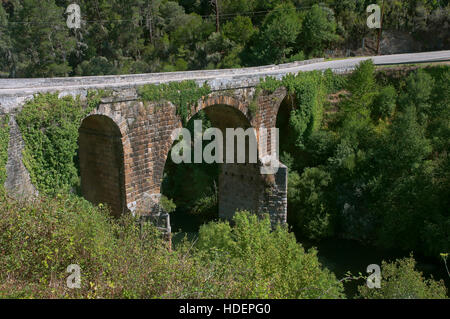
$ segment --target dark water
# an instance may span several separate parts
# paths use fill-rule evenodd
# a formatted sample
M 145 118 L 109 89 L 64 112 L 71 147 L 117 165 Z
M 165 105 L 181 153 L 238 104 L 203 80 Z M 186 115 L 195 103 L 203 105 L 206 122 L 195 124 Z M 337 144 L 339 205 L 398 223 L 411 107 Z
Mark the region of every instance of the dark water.
M 372 246 L 365 245 L 357 241 L 341 239 L 327 239 L 315 244 L 300 241 L 305 248 L 309 248 L 313 246 L 317 248 L 319 261 L 326 267 L 334 273 L 338 279 L 342 279 L 348 271 L 357 276 L 359 272 L 366 276 L 369 274 L 366 271 L 368 265 L 373 264 L 377 264 L 381 266 L 382 261 L 391 262 L 400 258 L 409 257 L 409 252 L 380 249 Z M 427 279 L 431 276 L 437 280 L 443 279 L 448 287 L 450 287 L 450 281 L 443 262 L 437 258 L 429 258 L 415 254 L 413 258 L 417 261 L 416 269 L 422 272 Z M 352 298 L 357 294 L 357 286 L 365 284 L 364 280 L 343 283 L 347 297 Z
M 373 264 L 377 264 L 381 266 L 382 261 L 391 262 L 404 257 L 409 257 L 409 252 L 390 250 L 385 250 L 364 244 L 357 241 L 336 238 L 323 240 L 318 243 L 312 243 L 300 238 L 296 238 L 307 250 L 314 246 L 318 251 L 318 258 L 322 265 L 326 267 L 335 274 L 338 279 L 344 278 L 347 272 L 351 271 L 351 274 L 357 276 L 359 272 L 365 276 L 368 275 L 366 271 L 368 265 Z M 185 236 L 192 241 L 197 237 L 199 228 L 202 225 L 203 221 L 190 215 L 180 212 L 175 212 L 171 217 L 172 230 L 174 231 L 173 243 L 175 247 Z M 431 276 L 437 280 L 443 279 L 448 287 L 450 287 L 450 279 L 445 269 L 443 261 L 436 258 L 429 258 L 415 254 L 413 255 L 417 263 L 416 269 L 422 272 L 427 279 Z M 364 280 L 345 282 L 344 284 L 345 292 L 348 298 L 353 298 L 357 293 L 357 286 L 365 284 Z

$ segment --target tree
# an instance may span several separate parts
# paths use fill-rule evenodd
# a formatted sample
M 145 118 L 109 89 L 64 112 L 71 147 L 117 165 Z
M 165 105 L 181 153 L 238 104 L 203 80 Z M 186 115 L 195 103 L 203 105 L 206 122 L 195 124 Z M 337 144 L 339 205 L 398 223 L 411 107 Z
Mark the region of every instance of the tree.
M 371 115 L 372 119 L 376 121 L 380 119 L 384 120 L 392 117 L 395 110 L 396 105 L 397 93 L 393 86 L 388 86 L 380 89 L 379 93 L 375 97 L 373 102 L 371 106 Z
M 253 26 L 251 19 L 249 17 L 241 16 L 237 16 L 232 20 L 226 23 L 223 27 L 223 34 L 229 39 L 235 42 L 236 44 L 243 45 L 248 42 L 256 30 Z
M 445 285 L 443 281 L 436 281 L 432 279 L 425 279 L 422 273 L 415 269 L 416 263 L 412 256 L 411 257 L 398 260 L 394 262 L 390 263 L 383 261 L 381 269 L 381 288 L 377 289 L 369 289 L 366 284 L 358 287 L 360 298 L 369 299 L 446 299 L 447 297 Z
M 11 39 L 9 34 L 8 25 L 8 20 L 7 15 L 2 5 L 0 5 L 0 78 L 3 72 L 5 76 L 11 75 L 14 76 L 11 69 L 12 59 L 12 46 Z
M 302 48 L 309 56 L 314 55 L 318 56 L 322 55 L 326 45 L 338 40 L 339 38 L 336 34 L 336 23 L 332 13 L 317 5 L 314 5 L 307 13 L 304 19 L 302 27 L 302 31 L 299 37 L 298 46 Z
M 69 65 L 68 61 L 68 57 L 75 47 L 75 38 L 71 36 L 65 22 L 63 14 L 64 9 L 56 5 L 54 0 L 23 0 L 20 5 L 14 8 L 15 20 L 23 22 L 11 25 L 11 34 L 21 34 L 21 37 L 13 37 L 13 47 L 15 75 L 23 77 L 34 77 L 39 76 L 43 77 L 64 76 L 68 76 L 72 69 Z
M 327 188 L 331 182 L 331 177 L 329 173 L 320 168 L 315 167 L 313 168 L 306 168 L 298 181 L 298 185 L 296 185 L 297 192 L 295 200 L 296 211 L 294 212 L 301 235 L 313 240 L 317 240 L 328 237 L 333 234 L 332 221 L 332 216 L 331 211 L 328 207 L 327 202 Z
M 430 101 L 434 85 L 434 81 L 432 77 L 423 70 L 419 69 L 417 72 L 411 73 L 408 77 L 406 81 L 406 87 L 405 91 L 400 98 L 400 106 L 402 109 L 406 109 L 410 107 L 414 107 L 416 112 L 417 117 L 420 123 L 423 124 L 425 123 L 431 111 L 431 101 Z
M 279 63 L 284 62 L 289 55 L 293 52 L 296 39 L 301 29 L 301 21 L 294 6 L 288 2 L 278 6 L 266 16 L 263 23 L 258 41 L 258 44 L 254 50 L 254 55 L 263 63 Z

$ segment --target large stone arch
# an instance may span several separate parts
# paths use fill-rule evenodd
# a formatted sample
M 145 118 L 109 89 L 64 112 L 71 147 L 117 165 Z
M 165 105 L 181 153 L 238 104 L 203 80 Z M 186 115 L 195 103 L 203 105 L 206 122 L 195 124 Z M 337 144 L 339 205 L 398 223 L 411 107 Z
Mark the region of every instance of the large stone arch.
M 95 204 L 103 203 L 109 206 L 113 215 L 118 216 L 124 213 L 127 209 L 126 180 L 125 167 L 126 159 L 124 151 L 125 146 L 128 142 L 126 136 L 122 133 L 120 124 L 117 124 L 111 117 L 94 112 L 82 120 L 79 130 L 79 155 L 81 179 L 81 190 L 83 197 Z M 124 127 L 122 122 L 122 131 Z
M 187 119 L 187 122 L 193 118 L 196 114 L 202 110 L 205 111 L 210 119 L 213 119 L 212 123 L 214 127 L 235 127 L 233 126 L 226 126 L 234 122 L 242 124 L 247 128 L 252 126 L 251 116 L 247 104 L 243 103 L 237 99 L 230 96 L 222 95 L 211 95 L 203 99 L 199 100 L 196 107 L 192 107 L 191 111 Z M 162 165 L 158 165 L 158 170 L 154 171 L 154 179 L 161 182 L 162 180 L 164 166 L 166 162 L 173 144 L 173 140 L 168 137 L 172 134 L 165 134 L 165 137 L 162 141 L 162 143 L 159 147 L 159 153 Z M 223 117 L 220 119 L 212 113 L 214 108 L 226 109 L 229 115 L 234 117 L 234 121 L 232 119 L 225 122 Z M 173 114 L 168 121 L 170 122 L 172 130 L 183 127 L 181 119 Z M 176 107 L 168 101 L 167 106 L 171 109 L 172 113 L 176 113 Z M 173 121 L 175 117 L 177 121 Z
M 101 199 L 97 194 L 85 196 L 93 202 L 104 202 L 115 206 L 114 211 L 116 215 L 128 210 L 139 215 L 151 215 L 159 209 L 159 200 L 165 164 L 173 143 L 171 136 L 175 129 L 182 127 L 181 118 L 177 115 L 176 106 L 170 102 L 161 103 L 148 101 L 142 101 L 131 98 L 104 100 L 83 122 L 80 133 L 85 134 L 80 138 L 89 141 L 89 133 L 99 140 L 98 136 L 107 135 L 118 141 L 115 153 L 121 155 L 112 162 L 116 163 L 113 170 L 120 173 L 114 183 L 121 186 L 109 190 L 110 199 L 105 196 Z M 286 170 L 271 176 L 260 174 L 261 154 L 257 154 L 257 164 L 248 163 L 235 165 L 223 165 L 220 175 L 222 188 L 220 196 L 222 217 L 230 218 L 237 209 L 245 209 L 257 212 L 269 212 L 275 222 L 285 222 Z M 274 127 L 276 114 L 274 110 L 278 108 L 285 91 L 281 90 L 269 95 L 265 93 L 255 96 L 254 89 L 243 89 L 235 91 L 214 92 L 198 101 L 197 105 L 191 109 L 191 117 L 201 110 L 205 111 L 213 121 L 213 126 L 225 128 L 254 128 L 258 134 L 260 127 L 269 128 Z M 99 154 L 91 160 L 96 166 L 106 156 L 100 152 L 96 152 L 94 146 L 81 142 L 81 154 Z M 112 154 L 112 148 L 106 148 L 107 142 L 99 142 L 107 154 Z M 251 103 L 256 103 L 258 110 L 248 108 Z M 101 116 L 109 118 L 102 120 L 110 124 L 102 123 Z M 256 139 L 259 144 L 260 138 L 257 133 Z M 99 177 L 95 182 L 103 182 Z M 99 176 L 95 172 L 90 176 Z M 87 175 L 83 172 L 84 180 Z M 85 193 L 89 193 L 85 186 Z M 119 198 L 119 202 L 112 200 Z M 102 177 L 107 175 L 104 171 Z
M 245 137 L 245 163 L 225 163 L 225 155 L 223 164 L 219 164 L 219 183 L 218 188 L 219 194 L 219 217 L 230 219 L 234 214 L 236 210 L 246 210 L 257 212 L 258 210 L 261 190 L 260 175 L 259 171 L 260 163 L 258 153 L 257 141 L 255 147 L 256 151 L 256 163 L 250 163 L 249 156 L 249 147 L 250 139 L 257 140 L 256 131 L 250 129 L 250 137 Z M 227 128 L 234 129 L 241 128 L 245 131 L 252 128 L 251 119 L 247 106 L 228 96 L 219 96 L 207 99 L 198 104 L 198 107 L 191 114 L 189 121 L 201 110 L 205 112 L 213 127 L 220 129 L 222 132 L 224 140 L 224 156 L 226 149 Z M 170 154 L 172 144 L 164 158 L 166 162 Z M 203 141 L 204 146 L 211 141 Z M 237 145 L 235 142 L 235 150 Z

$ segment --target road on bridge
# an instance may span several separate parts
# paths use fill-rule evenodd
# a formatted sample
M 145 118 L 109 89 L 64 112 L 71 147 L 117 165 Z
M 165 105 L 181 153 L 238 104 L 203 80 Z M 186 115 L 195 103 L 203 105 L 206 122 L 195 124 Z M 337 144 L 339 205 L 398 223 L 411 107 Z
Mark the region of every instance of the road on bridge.
M 6 110 L 15 108 L 26 100 L 32 98 L 35 93 L 57 92 L 61 95 L 86 95 L 88 90 L 103 89 L 122 90 L 133 89 L 140 85 L 165 83 L 174 81 L 193 80 L 200 84 L 207 81 L 212 90 L 221 90 L 251 87 L 256 86 L 262 77 L 271 76 L 281 79 L 285 74 L 309 71 L 330 69 L 337 73 L 352 71 L 361 61 L 372 59 L 375 65 L 413 64 L 450 61 L 450 50 L 443 51 L 364 57 L 358 57 L 338 60 L 326 61 L 319 59 L 295 62 L 278 65 L 272 65 L 237 69 L 209 70 L 128 75 L 93 76 L 89 77 L 45 78 L 15 79 L 0 79 L 0 109 Z

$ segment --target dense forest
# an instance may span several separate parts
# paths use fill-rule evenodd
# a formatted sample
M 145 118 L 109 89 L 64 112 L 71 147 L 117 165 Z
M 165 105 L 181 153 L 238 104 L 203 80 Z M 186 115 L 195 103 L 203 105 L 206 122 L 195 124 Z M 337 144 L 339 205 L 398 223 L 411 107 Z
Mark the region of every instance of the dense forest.
M 381 247 L 411 251 L 439 258 L 439 254 L 450 250 L 449 178 L 450 104 L 450 69 L 447 65 L 423 68 L 411 67 L 395 71 L 375 69 L 371 61 L 363 62 L 351 75 L 334 75 L 331 71 L 300 73 L 295 76 L 286 76 L 281 82 L 267 77 L 260 85 L 263 90 L 272 91 L 281 86 L 287 87 L 291 94 L 281 105 L 277 119 L 277 126 L 280 130 L 280 144 L 281 162 L 289 167 L 288 208 L 288 221 L 300 238 L 316 241 L 335 236 L 349 238 Z M 198 224 L 217 217 L 217 186 L 218 166 L 206 164 L 174 164 L 169 157 L 166 165 L 163 193 L 174 200 L 178 208 L 197 218 Z M 192 131 L 194 119 L 202 119 L 205 130 L 209 124 L 204 114 L 200 113 L 186 125 Z M 178 181 L 187 179 L 191 181 L 188 188 Z
M 374 51 L 359 50 L 363 45 L 363 38 L 374 40 L 378 32 L 367 27 L 367 5 L 382 1 L 366 0 L 217 0 L 217 6 L 209 0 L 88 0 L 2 0 L 0 7 L 0 77 L 39 77 L 117 74 L 178 71 L 197 69 L 230 68 L 277 63 L 327 55 L 342 56 L 357 54 L 367 55 Z M 390 32 L 396 32 L 401 37 L 408 37 L 408 42 L 417 41 L 418 45 L 413 50 L 441 50 L 450 47 L 450 8 L 448 0 L 414 0 L 410 1 L 393 0 L 385 2 L 385 11 L 383 25 L 386 37 Z M 78 3 L 81 8 L 82 23 L 80 29 L 69 29 L 66 24 L 65 10 L 70 3 Z M 400 41 L 395 40 L 390 45 L 394 45 Z

